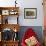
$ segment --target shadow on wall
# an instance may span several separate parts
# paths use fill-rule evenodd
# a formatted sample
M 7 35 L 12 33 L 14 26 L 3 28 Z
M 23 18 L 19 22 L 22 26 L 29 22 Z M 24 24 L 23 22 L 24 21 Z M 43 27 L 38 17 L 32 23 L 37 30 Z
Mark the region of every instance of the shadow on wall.
M 24 34 L 28 28 L 32 28 L 34 31 L 35 32 L 36 32 L 38 38 L 41 43 L 43 43 L 43 33 L 42 26 L 21 26 L 19 34 L 20 43 L 22 39 Z

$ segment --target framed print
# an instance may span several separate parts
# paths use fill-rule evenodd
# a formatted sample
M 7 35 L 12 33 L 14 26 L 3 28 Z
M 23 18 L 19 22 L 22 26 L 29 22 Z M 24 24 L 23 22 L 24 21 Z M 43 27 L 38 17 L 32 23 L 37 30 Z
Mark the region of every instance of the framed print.
M 2 10 L 2 15 L 9 15 L 9 10 Z
M 18 12 L 14 10 L 10 10 L 9 13 L 11 15 L 16 15 Z
M 10 11 L 9 13 L 10 15 L 14 15 L 14 11 Z
M 9 11 L 9 13 L 10 15 L 14 15 L 14 10 L 13 9 Z
M 37 8 L 24 8 L 24 18 L 27 19 L 36 19 L 37 17 Z

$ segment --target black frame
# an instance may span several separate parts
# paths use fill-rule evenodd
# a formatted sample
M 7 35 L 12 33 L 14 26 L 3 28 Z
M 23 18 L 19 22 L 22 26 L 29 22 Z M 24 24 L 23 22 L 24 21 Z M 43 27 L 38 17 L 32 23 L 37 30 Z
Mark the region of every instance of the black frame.
M 37 8 L 24 8 L 24 15 L 24 19 L 36 19 L 37 18 Z M 25 15 L 25 11 L 26 13 L 25 9 L 26 10 L 29 9 L 31 10 L 32 9 L 36 10 L 36 16 L 33 18 L 26 18 Z

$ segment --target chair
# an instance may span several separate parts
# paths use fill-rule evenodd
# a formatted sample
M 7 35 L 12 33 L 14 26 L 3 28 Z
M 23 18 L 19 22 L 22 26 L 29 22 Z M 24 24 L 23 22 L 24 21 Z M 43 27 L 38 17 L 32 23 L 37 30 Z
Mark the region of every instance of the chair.
M 26 44 L 25 40 L 28 39 L 29 41 L 29 38 L 33 36 L 34 37 L 36 38 L 37 42 L 38 43 L 33 46 L 41 46 L 41 45 L 38 39 L 37 40 L 37 35 L 36 34 L 32 28 L 28 28 L 25 33 L 23 38 L 22 39 L 21 46 L 27 46 L 28 43 L 29 43 L 28 41 Z M 28 46 L 32 46 L 30 45 L 28 45 Z M 32 43 L 30 43 L 30 44 L 31 44 Z

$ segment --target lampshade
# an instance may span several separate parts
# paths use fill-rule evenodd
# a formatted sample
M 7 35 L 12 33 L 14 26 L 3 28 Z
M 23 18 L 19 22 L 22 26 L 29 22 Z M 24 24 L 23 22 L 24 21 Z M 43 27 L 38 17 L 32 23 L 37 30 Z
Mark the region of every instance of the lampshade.
M 16 28 L 15 27 L 14 32 L 17 32 Z

